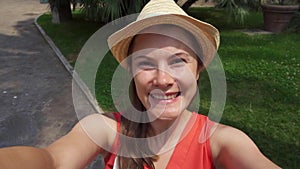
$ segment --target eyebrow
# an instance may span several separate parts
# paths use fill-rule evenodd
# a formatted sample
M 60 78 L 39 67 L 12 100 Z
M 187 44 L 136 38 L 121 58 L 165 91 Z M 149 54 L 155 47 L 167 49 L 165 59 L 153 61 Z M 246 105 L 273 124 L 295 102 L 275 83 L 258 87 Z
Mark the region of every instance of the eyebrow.
M 179 58 L 183 58 L 189 60 L 194 57 L 189 54 L 184 52 L 177 52 L 179 53 L 170 54 L 168 57 L 168 59 L 171 59 L 179 57 Z M 154 60 L 151 56 L 143 55 L 132 55 L 132 59 L 136 60 L 139 59 L 143 59 Z
M 194 57 L 189 54 L 184 52 L 179 52 L 177 53 L 176 53 L 172 55 L 171 54 L 171 58 L 177 57 L 181 57 L 179 58 L 183 57 L 185 59 L 189 60 Z
M 132 58 L 136 59 L 145 58 L 150 58 L 144 55 L 132 55 Z
M 155 60 L 149 56 L 143 55 L 133 55 L 132 58 L 132 60 L 142 60 L 140 59 L 144 60 L 142 59 L 151 60 Z

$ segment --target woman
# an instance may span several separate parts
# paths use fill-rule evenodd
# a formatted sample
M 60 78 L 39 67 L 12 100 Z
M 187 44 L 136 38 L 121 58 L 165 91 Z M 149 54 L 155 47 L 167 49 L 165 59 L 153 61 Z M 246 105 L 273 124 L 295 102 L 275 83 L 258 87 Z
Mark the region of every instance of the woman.
M 132 93 L 131 97 L 132 107 L 121 113 L 114 113 L 115 116 L 99 114 L 90 115 L 82 120 L 66 135 L 44 149 L 28 147 L 16 147 L 1 149 L 0 154 L 0 169 L 23 168 L 37 169 L 46 168 L 69 169 L 84 168 L 97 154 L 102 154 L 106 163 L 105 168 L 123 169 L 132 168 L 154 168 L 158 169 L 167 168 L 196 168 L 200 169 L 219 168 L 247 168 L 251 169 L 266 168 L 279 168 L 262 154 L 251 140 L 242 132 L 231 127 L 212 122 L 205 116 L 191 112 L 188 108 L 194 99 L 197 91 L 197 81 L 202 70 L 207 66 L 214 56 L 219 45 L 219 33 L 213 26 L 190 17 L 186 14 L 171 0 L 151 0 L 143 9 L 137 20 L 111 36 L 108 41 L 113 54 L 123 67 L 132 74 Z M 118 134 L 110 131 L 104 123 L 117 130 Z

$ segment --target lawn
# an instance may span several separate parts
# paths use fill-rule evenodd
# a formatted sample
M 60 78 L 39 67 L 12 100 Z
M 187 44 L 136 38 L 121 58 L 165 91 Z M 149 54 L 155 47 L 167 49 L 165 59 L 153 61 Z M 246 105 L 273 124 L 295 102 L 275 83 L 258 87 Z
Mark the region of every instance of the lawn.
M 222 10 L 192 8 L 189 13 L 196 17 L 209 22 L 216 26 L 221 31 L 221 45 L 218 52 L 223 64 L 226 76 L 227 86 L 227 101 L 221 122 L 233 126 L 242 130 L 250 136 L 267 157 L 284 168 L 289 169 L 298 169 L 300 166 L 300 119 L 299 92 L 300 80 L 299 76 L 300 72 L 300 34 L 286 32 L 281 34 L 247 35 L 239 31 L 239 29 L 251 29 L 262 28 L 262 17 L 260 13 L 252 13 L 247 17 L 244 25 L 237 24 L 233 21 L 228 21 Z M 51 18 L 49 14 L 45 14 L 38 19 L 38 23 L 42 26 L 47 33 L 54 41 L 69 61 L 74 64 L 76 56 L 85 42 L 102 24 L 85 21 L 81 19 L 80 14 L 76 14 L 74 20 L 60 25 L 55 24 L 51 24 Z M 103 109 L 107 111 L 113 111 L 114 107 L 110 95 L 110 84 L 112 75 L 117 64 L 109 53 L 104 59 L 97 74 L 96 85 L 97 100 Z M 200 78 L 200 87 L 201 98 L 200 107 L 200 113 L 207 114 L 210 103 L 210 86 L 207 74 L 205 71 Z

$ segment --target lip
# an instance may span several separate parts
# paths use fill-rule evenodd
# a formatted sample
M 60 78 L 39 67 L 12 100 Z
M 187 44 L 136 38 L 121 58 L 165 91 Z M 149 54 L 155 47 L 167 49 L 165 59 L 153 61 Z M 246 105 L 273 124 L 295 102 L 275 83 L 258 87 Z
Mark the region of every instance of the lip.
M 169 104 L 173 103 L 177 101 L 181 95 L 181 92 L 169 92 L 167 93 L 153 93 L 149 94 L 150 102 L 154 103 L 155 104 Z

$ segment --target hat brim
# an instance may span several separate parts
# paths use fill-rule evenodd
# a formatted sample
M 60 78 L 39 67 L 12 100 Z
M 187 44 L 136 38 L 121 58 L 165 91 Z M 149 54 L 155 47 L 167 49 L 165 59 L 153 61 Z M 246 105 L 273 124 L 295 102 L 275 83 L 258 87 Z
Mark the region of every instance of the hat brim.
M 134 36 L 143 30 L 154 25 L 167 24 L 175 25 L 184 29 L 191 33 L 195 38 L 200 46 L 201 47 L 203 56 L 201 57 L 204 66 L 208 66 L 208 65 L 215 55 L 217 50 L 219 46 L 219 33 L 217 29 L 211 25 L 207 23 L 193 18 L 189 16 L 172 14 L 167 14 L 163 15 L 155 16 L 133 22 L 111 35 L 108 39 L 108 44 L 111 51 L 113 55 L 116 59 L 124 68 L 128 68 L 127 62 L 122 61 L 127 57 L 128 53 L 129 46 Z

